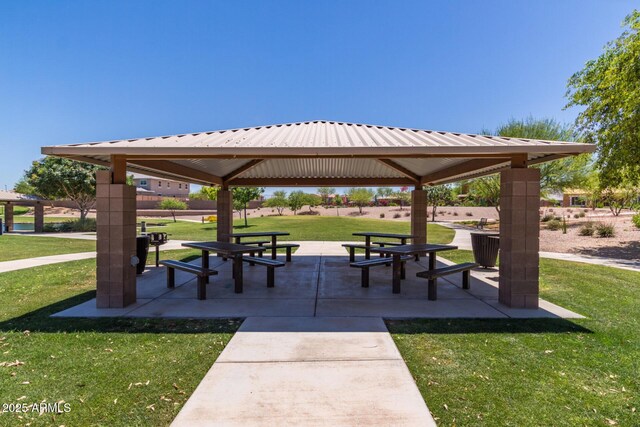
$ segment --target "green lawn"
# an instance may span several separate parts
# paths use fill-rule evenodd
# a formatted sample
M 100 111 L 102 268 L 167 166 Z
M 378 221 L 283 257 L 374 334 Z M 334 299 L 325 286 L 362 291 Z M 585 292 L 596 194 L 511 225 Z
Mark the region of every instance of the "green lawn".
M 289 232 L 291 236 L 284 236 L 281 240 L 303 241 L 308 240 L 345 241 L 363 239 L 352 236 L 352 232 L 363 231 L 374 231 L 392 233 L 410 233 L 410 225 L 408 221 L 395 221 L 363 218 L 341 217 L 297 216 L 268 217 L 250 218 L 248 227 L 244 227 L 244 221 L 236 219 L 234 223 L 234 232 L 284 231 Z M 210 240 L 216 238 L 216 225 L 181 221 L 175 222 L 163 220 L 148 220 L 150 222 L 167 224 L 161 227 L 149 227 L 147 231 L 163 231 L 169 233 L 172 240 Z M 453 239 L 454 230 L 433 224 L 428 224 L 428 231 L 429 241 L 448 243 Z
M 541 259 L 541 297 L 588 317 L 582 320 L 423 320 L 386 322 L 430 409 L 441 425 L 475 426 L 584 425 L 640 425 L 640 274 L 611 268 L 553 260 Z M 456 261 L 471 260 L 470 251 L 458 251 L 450 257 Z
M 71 405 L 71 412 L 57 415 L 32 413 L 20 414 L 0 413 L 0 425 L 119 425 L 168 425 L 216 359 L 239 325 L 237 320 L 211 321 L 128 319 L 54 319 L 48 315 L 95 297 L 95 260 L 84 260 L 0 274 L 0 403 L 54 403 L 62 400 Z M 193 255 L 194 251 L 167 251 L 163 256 L 177 258 Z
M 95 251 L 95 242 L 87 240 L 57 238 L 53 237 L 39 237 L 12 235 L 2 235 L 0 238 L 0 262 L 21 259 L 36 257 L 62 254 L 86 252 Z
M 58 223 L 71 221 L 77 218 L 72 217 L 63 217 L 45 216 L 44 219 L 45 223 Z M 14 216 L 14 223 L 34 223 L 34 217 L 32 216 Z

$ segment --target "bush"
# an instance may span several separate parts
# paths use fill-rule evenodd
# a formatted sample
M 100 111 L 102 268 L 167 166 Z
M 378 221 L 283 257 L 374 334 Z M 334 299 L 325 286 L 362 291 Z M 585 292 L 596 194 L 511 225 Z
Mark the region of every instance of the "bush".
M 640 213 L 636 213 L 632 218 L 632 221 L 635 226 L 635 227 L 640 229 Z
M 580 218 L 580 215 L 578 214 L 575 214 L 574 213 L 573 218 L 577 219 Z
M 394 219 L 401 218 L 401 214 L 399 213 L 395 213 L 393 217 Z
M 595 227 L 595 231 L 598 237 L 604 238 L 608 238 L 615 237 L 615 228 L 613 224 L 605 223 L 598 223 Z
M 584 218 L 586 215 L 587 214 L 583 211 L 584 212 L 580 212 L 578 215 L 580 218 Z
M 579 230 L 579 235 L 582 236 L 593 236 L 593 235 L 595 231 L 594 225 L 592 222 L 588 222 L 584 224 L 583 224 Z
M 453 216 L 459 216 L 459 214 L 456 210 L 456 212 L 453 212 Z
M 411 213 L 409 212 L 407 212 L 403 215 L 406 217 L 410 217 Z
M 471 212 L 466 212 L 465 215 L 469 217 L 472 217 L 473 215 L 473 213 Z
M 380 218 L 385 218 L 385 213 L 380 213 Z
M 550 214 L 546 214 L 541 218 L 541 222 L 548 222 L 554 219 L 554 215 Z
M 559 220 L 554 218 L 548 221 L 546 227 L 548 230 L 555 231 L 560 230 L 562 227 L 562 222 Z
M 93 218 L 85 218 L 84 221 L 79 219 L 70 221 L 66 221 L 61 223 L 49 223 L 45 224 L 44 229 L 45 232 L 95 232 L 97 228 L 96 227 L 96 220 Z

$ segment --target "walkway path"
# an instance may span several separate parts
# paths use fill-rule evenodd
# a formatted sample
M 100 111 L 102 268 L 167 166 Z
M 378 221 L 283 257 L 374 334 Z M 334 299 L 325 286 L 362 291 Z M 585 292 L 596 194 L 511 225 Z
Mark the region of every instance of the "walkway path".
M 568 253 L 546 252 L 540 252 L 540 257 L 554 259 L 606 266 L 616 268 L 640 272 L 640 261 L 627 260 L 621 259 L 583 255 Z M 456 234 L 451 244 L 458 246 L 458 249 L 471 250 L 471 234 L 474 230 L 455 224 L 441 222 L 438 224 L 455 230 Z
M 379 426 L 399 425 L 408 426 L 436 426 L 434 421 L 414 381 L 381 318 L 316 317 L 254 318 L 246 319 L 173 422 L 173 427 L 214 425 L 235 426 L 275 425 L 280 426 L 351 426 L 356 425 Z

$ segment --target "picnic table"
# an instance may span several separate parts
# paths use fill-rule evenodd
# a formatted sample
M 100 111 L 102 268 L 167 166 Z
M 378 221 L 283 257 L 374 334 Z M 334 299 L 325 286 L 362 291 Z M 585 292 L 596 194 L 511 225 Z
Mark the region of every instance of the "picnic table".
M 254 246 L 244 245 L 226 242 L 213 241 L 211 242 L 191 242 L 183 243 L 182 246 L 202 250 L 202 269 L 209 269 L 209 253 L 212 252 L 220 254 L 227 258 L 233 258 L 233 275 L 235 283 L 235 293 L 243 293 L 243 254 L 247 253 L 251 254 L 257 252 L 261 253 L 265 248 Z
M 429 257 L 429 270 L 434 270 L 436 265 L 436 253 L 438 252 L 458 249 L 458 246 L 448 245 L 426 244 L 411 244 L 392 247 L 371 248 L 371 252 L 386 254 L 389 254 L 392 258 L 392 290 L 394 294 L 401 293 L 401 276 L 402 258 L 408 256 L 414 256 L 418 254 L 428 253 Z
M 262 237 L 271 239 L 271 246 L 270 246 L 272 258 L 274 261 L 277 257 L 277 236 L 287 236 L 291 234 L 289 232 L 271 231 L 267 231 L 265 232 L 255 232 L 235 233 L 227 234 L 226 236 L 233 238 L 236 244 L 242 244 L 242 239 Z
M 356 232 L 351 234 L 358 236 L 365 237 L 365 247 L 366 245 L 365 254 L 365 259 L 370 259 L 371 238 L 398 239 L 401 245 L 406 245 L 408 239 L 412 239 L 416 236 L 408 234 L 385 233 L 375 232 Z

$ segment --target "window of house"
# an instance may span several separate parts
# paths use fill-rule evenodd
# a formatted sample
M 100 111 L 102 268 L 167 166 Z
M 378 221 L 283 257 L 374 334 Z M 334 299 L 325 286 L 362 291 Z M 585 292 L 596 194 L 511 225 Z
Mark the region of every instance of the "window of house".
M 167 188 L 170 188 L 170 182 L 167 182 Z
M 158 181 L 158 187 L 162 187 L 162 182 L 160 181 Z
M 570 205 L 573 206 L 584 206 L 586 205 L 586 201 L 585 197 L 581 196 L 571 196 L 570 199 Z
M 179 184 L 179 187 L 177 188 L 182 189 L 182 184 Z
M 147 185 L 147 181 L 145 180 L 141 180 L 140 183 L 141 186 L 145 186 Z

